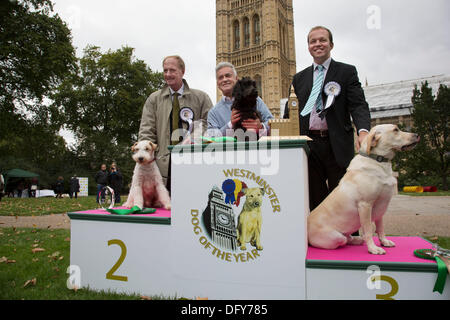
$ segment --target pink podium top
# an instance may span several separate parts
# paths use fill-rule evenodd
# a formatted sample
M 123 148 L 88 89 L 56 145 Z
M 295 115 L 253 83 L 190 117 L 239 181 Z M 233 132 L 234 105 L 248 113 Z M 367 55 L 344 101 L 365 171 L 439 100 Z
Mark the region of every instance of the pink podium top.
M 320 249 L 309 246 L 306 260 L 338 261 L 355 262 L 370 262 L 393 263 L 403 263 L 426 264 L 436 264 L 436 261 L 418 258 L 414 254 L 414 250 L 419 249 L 432 249 L 432 244 L 424 239 L 419 237 L 386 237 L 397 245 L 394 247 L 382 247 L 387 252 L 383 255 L 375 255 L 369 253 L 365 244 L 361 245 L 347 245 L 334 250 Z M 380 246 L 378 238 L 374 237 L 375 245 Z
M 151 217 L 160 218 L 170 218 L 171 216 L 171 211 L 169 210 L 164 209 L 160 208 L 156 208 L 156 212 L 149 214 L 130 214 L 126 216 L 130 216 Z M 115 215 L 103 209 L 92 209 L 94 210 L 78 211 L 77 213 L 84 214 L 111 215 Z M 128 209 L 130 208 L 124 207 L 115 207 L 112 209 Z
M 69 218 L 75 220 L 99 221 L 110 222 L 120 222 L 135 223 L 154 224 L 158 224 L 171 225 L 171 211 L 160 208 L 157 208 L 154 213 L 144 214 L 135 213 L 124 215 L 115 214 L 111 213 L 104 209 L 96 209 L 83 211 L 73 212 L 68 213 Z M 112 209 L 127 209 L 129 208 L 123 207 L 116 207 Z

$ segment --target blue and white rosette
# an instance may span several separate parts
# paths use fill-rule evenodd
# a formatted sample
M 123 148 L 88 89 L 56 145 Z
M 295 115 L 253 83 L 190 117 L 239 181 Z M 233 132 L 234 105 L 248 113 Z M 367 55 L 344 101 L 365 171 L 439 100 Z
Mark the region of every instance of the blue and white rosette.
M 340 94 L 341 90 L 341 86 L 336 82 L 333 81 L 328 83 L 324 86 L 324 91 L 328 98 L 327 99 L 324 109 L 325 110 L 331 106 L 334 102 L 335 98 Z
M 188 132 L 191 133 L 192 129 L 194 114 L 191 108 L 187 107 L 185 107 L 180 110 L 180 119 L 185 122 L 189 124 Z

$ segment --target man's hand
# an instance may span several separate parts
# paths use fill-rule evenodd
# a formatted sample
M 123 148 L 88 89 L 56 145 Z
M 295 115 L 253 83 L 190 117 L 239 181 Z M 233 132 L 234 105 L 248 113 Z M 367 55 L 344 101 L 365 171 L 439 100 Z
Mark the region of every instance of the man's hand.
M 364 139 L 368 134 L 368 132 L 366 131 L 360 131 L 358 137 L 357 141 L 356 142 L 356 151 L 359 152 L 361 145 Z
M 233 108 L 231 115 L 231 124 L 233 129 L 235 125 L 241 120 L 240 113 L 238 110 L 234 109 Z
M 258 118 L 256 119 L 247 119 L 242 122 L 242 126 L 246 129 L 248 130 L 252 130 L 258 132 L 259 130 L 264 128 L 260 120 Z

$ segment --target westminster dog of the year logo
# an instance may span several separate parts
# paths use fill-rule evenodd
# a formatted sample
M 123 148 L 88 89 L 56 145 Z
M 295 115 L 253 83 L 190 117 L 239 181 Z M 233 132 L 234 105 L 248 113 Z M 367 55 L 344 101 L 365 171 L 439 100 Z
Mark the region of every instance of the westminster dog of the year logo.
M 248 170 L 242 169 L 223 170 L 224 180 L 220 183 L 215 185 L 205 194 L 206 206 L 203 210 L 191 210 L 192 220 L 194 227 L 194 233 L 199 236 L 199 243 L 206 249 L 210 249 L 213 256 L 228 262 L 247 262 L 257 259 L 262 254 L 264 247 L 264 214 L 281 213 L 281 206 L 275 191 L 265 179 Z

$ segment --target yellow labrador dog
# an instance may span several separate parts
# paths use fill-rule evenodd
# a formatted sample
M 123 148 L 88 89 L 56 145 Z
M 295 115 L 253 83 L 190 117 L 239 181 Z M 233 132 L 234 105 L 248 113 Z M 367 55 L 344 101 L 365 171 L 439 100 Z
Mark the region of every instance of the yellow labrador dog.
M 258 250 L 264 250 L 261 244 L 261 240 L 262 212 L 261 214 L 262 199 L 264 192 L 264 188 L 246 188 L 242 190 L 246 196 L 246 200 L 244 204 L 241 212 L 238 218 L 237 236 L 239 245 L 241 250 L 246 250 L 246 243 L 249 243 Z
M 419 142 L 420 138 L 417 134 L 400 131 L 397 126 L 389 124 L 374 126 L 361 145 L 360 153 L 353 158 L 344 176 L 339 184 L 317 208 L 312 211 L 308 218 L 308 240 L 311 246 L 327 249 L 333 249 L 348 244 L 361 244 L 365 241 L 369 252 L 373 254 L 385 254 L 385 250 L 374 244 L 372 222 L 375 222 L 376 232 L 382 246 L 391 247 L 396 245 L 385 237 L 383 223 L 383 216 L 395 191 L 396 180 L 392 175 L 391 161 L 397 151 L 406 151 L 412 149 Z M 351 234 L 358 230 L 362 225 L 363 237 L 352 237 Z

